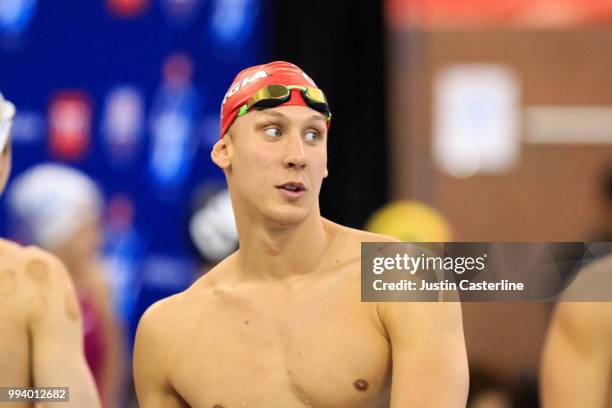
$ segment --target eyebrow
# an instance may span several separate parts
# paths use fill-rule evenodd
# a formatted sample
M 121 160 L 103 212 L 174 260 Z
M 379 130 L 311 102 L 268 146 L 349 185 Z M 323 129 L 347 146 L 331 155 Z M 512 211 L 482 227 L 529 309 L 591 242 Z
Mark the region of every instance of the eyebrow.
M 258 112 L 263 113 L 267 115 L 274 116 L 280 118 L 284 120 L 288 120 L 289 118 L 285 115 L 277 111 L 266 109 L 260 109 L 262 110 L 258 110 Z M 326 122 L 324 117 L 322 114 L 318 113 L 311 116 L 304 121 L 306 121 L 319 120 L 325 122 Z
M 327 123 L 326 119 L 325 118 L 322 114 L 316 114 L 307 119 L 309 121 L 315 120 L 319 120 L 324 122 Z

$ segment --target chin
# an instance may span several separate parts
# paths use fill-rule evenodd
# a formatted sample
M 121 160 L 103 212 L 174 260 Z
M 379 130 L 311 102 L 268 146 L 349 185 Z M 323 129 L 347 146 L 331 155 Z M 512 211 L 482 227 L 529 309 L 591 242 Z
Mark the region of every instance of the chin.
M 308 209 L 301 206 L 295 205 L 278 205 L 273 209 L 267 212 L 266 217 L 269 220 L 274 223 L 284 226 L 294 225 L 304 221 L 309 215 L 311 211 Z

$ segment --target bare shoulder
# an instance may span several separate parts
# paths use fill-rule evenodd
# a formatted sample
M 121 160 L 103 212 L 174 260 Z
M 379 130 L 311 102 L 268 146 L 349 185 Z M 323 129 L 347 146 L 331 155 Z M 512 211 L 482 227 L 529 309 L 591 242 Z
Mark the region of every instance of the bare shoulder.
M 2 265 L 19 269 L 26 269 L 37 261 L 42 263 L 50 270 L 54 277 L 61 278 L 66 276 L 66 272 L 64 266 L 58 258 L 50 253 L 36 246 L 29 246 L 25 247 L 11 241 L 5 240 L 0 240 L 0 256 L 2 260 Z
M 460 303 L 454 302 L 383 302 L 377 304 L 379 316 L 389 324 L 396 321 L 409 322 L 415 327 L 419 325 L 423 327 L 431 325 L 441 328 L 447 328 L 455 332 L 462 327 L 462 313 Z M 392 237 L 351 228 L 340 225 L 326 220 L 327 225 L 337 229 L 339 235 L 344 243 L 352 248 L 359 248 L 360 243 L 374 242 L 389 243 L 378 250 L 381 254 L 394 254 L 405 249 L 400 241 Z
M 331 248 L 333 253 L 334 259 L 332 264 L 337 268 L 349 265 L 353 265 L 354 278 L 360 282 L 361 243 L 376 242 L 393 244 L 399 242 L 394 238 L 387 236 L 368 232 L 348 227 L 323 219 L 325 229 L 333 237 Z M 389 252 L 393 249 L 389 247 Z
M 373 233 L 340 225 L 324 218 L 324 224 L 327 229 L 337 232 L 341 238 L 341 239 L 351 243 L 372 242 L 399 242 L 398 240 L 392 237 L 380 234 Z
M 597 259 L 587 265 L 584 269 L 587 273 L 612 273 L 612 253 L 605 256 Z
M 575 343 L 587 345 L 595 342 L 599 342 L 604 339 L 612 339 L 612 303 L 608 302 L 562 302 L 557 305 L 555 313 L 553 324 L 557 330 L 564 334 Z
M 5 240 L 0 240 L 0 257 L 2 268 L 0 273 L 14 277 L 17 284 L 15 290 L 36 288 L 51 292 L 58 288 L 64 289 L 66 285 L 72 285 L 68 272 L 63 264 L 57 257 L 46 251 L 37 247 L 33 246 L 24 247 L 13 242 Z
M 612 336 L 612 302 L 606 301 L 587 301 L 591 299 L 608 300 L 612 299 L 612 254 L 593 262 L 581 270 L 574 282 L 566 289 L 561 302 L 557 305 L 554 323 L 561 329 L 569 333 L 584 337 L 605 335 Z M 573 302 L 570 300 L 584 300 Z
M 172 389 L 170 378 L 176 374 L 177 367 L 176 362 L 184 357 L 198 331 L 207 310 L 208 294 L 215 278 L 216 272 L 211 270 L 184 291 L 156 302 L 149 307 L 141 317 L 137 329 L 134 350 L 134 376 L 139 397 L 146 399 L 151 392 L 155 394 L 151 389 L 166 390 L 167 395 L 175 395 L 168 390 Z
M 165 384 L 173 360 L 182 346 L 172 339 L 185 339 L 183 323 L 186 319 L 178 314 L 181 309 L 182 293 L 158 301 L 150 306 L 140 318 L 137 329 L 134 346 L 134 377 L 138 388 L 140 382 L 153 377 L 158 378 Z
M 608 301 L 612 300 L 612 254 L 594 261 L 582 268 L 573 281 L 562 293 L 561 300 L 568 301 Z
M 141 336 L 152 336 L 159 339 L 163 339 L 163 335 L 169 329 L 180 323 L 181 319 L 176 319 L 183 308 L 184 293 L 179 293 L 169 297 L 159 300 L 148 307 L 141 317 L 138 325 L 137 334 Z
M 9 256 L 17 253 L 23 250 L 23 247 L 14 242 L 4 239 L 0 239 L 0 254 L 3 258 L 3 260 L 5 256 Z
M 207 301 L 209 292 L 219 285 L 220 280 L 218 276 L 223 274 L 223 270 L 227 269 L 225 260 L 197 280 L 188 288 L 184 291 L 158 301 L 150 306 L 145 312 L 140 319 L 138 331 L 153 332 L 157 335 L 162 335 L 170 329 L 174 334 L 177 331 L 187 331 L 193 321 L 192 317 L 196 315 L 206 308 Z
M 181 355 L 181 349 L 186 350 L 184 342 L 190 340 L 186 334 L 185 325 L 188 319 L 181 315 L 185 309 L 184 303 L 185 294 L 183 292 L 158 301 L 149 307 L 141 317 L 138 326 L 136 334 L 133 355 L 133 375 L 140 406 L 177 406 L 170 402 L 174 400 L 170 378 L 172 377 L 175 359 Z
M 9 241 L 0 241 L 0 286 L 4 292 L 10 296 L 4 296 L 3 309 L 10 312 L 3 317 L 19 324 L 26 324 L 37 333 L 50 327 L 59 325 L 69 322 L 80 322 L 81 316 L 73 284 L 69 274 L 62 262 L 56 257 L 48 252 L 37 247 L 32 246 L 24 247 Z

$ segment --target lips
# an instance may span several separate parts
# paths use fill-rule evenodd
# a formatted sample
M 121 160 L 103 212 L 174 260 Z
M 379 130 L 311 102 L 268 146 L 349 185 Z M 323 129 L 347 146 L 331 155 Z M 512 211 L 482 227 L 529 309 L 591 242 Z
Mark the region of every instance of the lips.
M 303 183 L 299 182 L 290 182 L 277 186 L 278 189 L 281 189 L 286 190 L 292 192 L 298 192 L 305 191 L 306 189 Z
M 277 186 L 276 188 L 278 189 L 282 196 L 284 196 L 286 199 L 293 200 L 300 198 L 305 193 L 306 189 L 303 183 L 299 182 L 289 182 Z

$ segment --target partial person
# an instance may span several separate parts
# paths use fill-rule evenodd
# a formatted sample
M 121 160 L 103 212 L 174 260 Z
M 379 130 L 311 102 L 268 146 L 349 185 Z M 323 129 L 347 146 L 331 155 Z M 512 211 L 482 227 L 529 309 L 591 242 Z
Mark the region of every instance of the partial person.
M 103 197 L 95 182 L 89 176 L 78 170 L 61 164 L 39 164 L 19 175 L 13 182 L 7 194 L 9 208 L 15 224 L 15 234 L 22 240 L 42 247 L 58 257 L 66 266 L 75 285 L 79 304 L 84 320 L 84 335 L 85 355 L 99 390 L 104 408 L 117 408 L 125 395 L 125 383 L 129 358 L 126 352 L 126 341 L 119 316 L 114 311 L 110 287 L 100 256 L 102 241 L 101 219 L 103 210 Z
M 225 188 L 220 188 L 214 185 L 207 185 L 200 194 L 188 222 L 188 228 L 190 241 L 196 251 L 199 262 L 198 277 L 204 274 L 221 261 L 236 251 L 238 244 L 238 236 L 229 191 Z
M 548 333 L 542 363 L 541 395 L 543 408 L 591 408 L 612 407 L 612 302 L 612 255 L 608 255 L 588 265 L 566 291 L 562 300 L 557 306 Z M 590 299 L 607 301 L 586 301 Z
M 0 334 L 0 387 L 22 388 L 35 387 L 69 387 L 69 402 L 60 403 L 64 407 L 100 407 L 100 402 L 92 375 L 85 360 L 83 345 L 83 323 L 73 283 L 65 267 L 55 256 L 35 247 L 24 247 L 0 238 Z M 4 190 L 10 171 L 11 157 L 10 124 L 15 112 L 14 106 L 0 97 L 0 193 Z M 30 406 L 30 403 L 2 402 L 0 406 L 8 408 Z
M 274 62 L 240 71 L 221 104 L 221 136 L 211 152 L 213 161 L 225 172 L 239 236 L 239 249 L 203 276 L 186 291 L 156 303 L 142 316 L 137 333 L 134 356 L 135 384 L 141 408 L 170 407 L 378 407 L 466 407 L 468 375 L 460 303 L 365 303 L 360 301 L 360 248 L 362 242 L 394 241 L 388 237 L 347 228 L 321 217 L 318 196 L 327 173 L 327 142 L 331 113 L 324 94 L 300 68 L 287 62 Z

